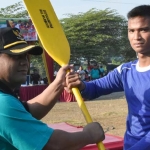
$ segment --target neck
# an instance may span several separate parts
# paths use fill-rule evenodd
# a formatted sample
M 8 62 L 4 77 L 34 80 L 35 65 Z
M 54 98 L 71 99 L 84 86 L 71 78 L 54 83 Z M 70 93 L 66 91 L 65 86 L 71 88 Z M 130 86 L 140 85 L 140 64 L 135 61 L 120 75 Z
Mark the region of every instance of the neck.
M 9 94 L 17 98 L 17 96 L 15 92 L 13 92 L 15 91 L 11 89 L 8 85 L 9 84 L 5 84 L 5 81 L 4 83 L 1 79 L 0 82 L 0 91 L 3 91 L 1 92 Z
M 0 80 L 2 82 L 13 91 L 18 87 L 20 87 L 20 85 L 15 86 L 17 85 L 15 84 L 16 85 L 11 84 L 5 80 Z
M 150 55 L 147 55 L 146 53 L 146 55 L 138 53 L 139 65 L 139 67 L 146 67 L 150 65 Z

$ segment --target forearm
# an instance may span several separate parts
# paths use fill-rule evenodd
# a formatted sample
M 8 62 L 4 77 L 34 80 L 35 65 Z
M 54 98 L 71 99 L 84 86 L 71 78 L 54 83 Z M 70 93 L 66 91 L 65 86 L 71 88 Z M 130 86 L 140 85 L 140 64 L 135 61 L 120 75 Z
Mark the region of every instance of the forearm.
M 91 100 L 99 97 L 103 95 L 105 95 L 109 94 L 113 92 L 117 92 L 125 90 L 123 89 L 123 85 L 122 82 L 120 78 L 121 77 L 117 77 L 119 76 L 116 72 L 112 71 L 114 72 L 110 73 L 106 76 L 102 78 L 95 80 L 94 80 L 87 82 L 83 82 L 85 83 L 85 87 L 86 87 L 82 92 L 82 94 L 83 98 Z
M 52 108 L 58 100 L 60 95 L 62 92 L 64 88 L 62 84 L 57 82 L 56 80 L 50 84 L 41 94 L 32 99 L 27 102 L 29 109 L 29 110 L 33 117 L 38 118 L 36 119 L 40 119 L 44 117 Z
M 64 131 L 58 130 L 54 130 L 54 132 L 51 137 L 47 144 L 44 148 L 43 150 L 53 149 L 54 150 L 59 150 L 57 149 L 66 150 L 78 150 L 82 148 L 83 147 L 88 144 L 93 144 L 89 142 L 93 140 L 91 139 L 90 138 L 86 133 L 82 132 L 69 133 Z

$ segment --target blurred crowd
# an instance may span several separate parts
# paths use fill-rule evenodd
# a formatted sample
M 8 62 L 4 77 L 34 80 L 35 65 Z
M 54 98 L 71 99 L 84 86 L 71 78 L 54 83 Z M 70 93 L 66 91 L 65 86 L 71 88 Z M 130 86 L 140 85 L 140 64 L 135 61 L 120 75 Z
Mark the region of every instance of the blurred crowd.
M 78 70 L 77 71 L 79 74 L 82 81 L 88 81 L 98 79 L 104 76 L 105 75 L 105 71 L 103 67 L 104 66 L 100 66 L 96 64 L 95 64 L 91 66 L 89 66 L 89 67 L 84 69 L 83 66 L 80 66 Z
M 78 69 L 76 65 L 74 68 L 74 71 L 79 73 L 80 77 L 81 80 L 84 81 L 88 81 L 100 78 L 106 75 L 106 72 L 102 65 L 99 66 L 98 64 L 93 64 L 95 65 L 92 65 L 88 67 L 78 66 Z M 56 69 L 54 72 L 54 78 L 56 77 L 57 73 Z

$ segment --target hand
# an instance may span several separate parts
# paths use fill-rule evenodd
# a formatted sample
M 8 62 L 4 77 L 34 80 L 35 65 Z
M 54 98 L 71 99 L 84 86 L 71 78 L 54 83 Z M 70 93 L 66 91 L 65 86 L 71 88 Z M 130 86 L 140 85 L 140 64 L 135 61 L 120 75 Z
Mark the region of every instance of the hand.
M 64 65 L 66 66 L 61 67 L 57 73 L 57 75 L 55 79 L 55 81 L 61 83 L 65 86 L 66 84 L 66 75 L 67 71 L 71 68 L 70 67 L 69 65 Z
M 75 87 L 78 88 L 80 89 L 78 90 L 83 90 L 85 87 L 84 83 L 80 80 L 80 77 L 78 73 L 73 71 L 72 69 L 71 71 L 66 74 L 66 85 L 65 90 L 70 93 L 73 91 L 71 89 Z
M 103 129 L 99 123 L 97 122 L 93 122 L 88 124 L 83 128 L 83 131 L 87 133 L 87 137 L 89 138 L 89 142 L 92 143 L 90 144 L 97 143 L 104 140 L 105 139 L 105 135 Z

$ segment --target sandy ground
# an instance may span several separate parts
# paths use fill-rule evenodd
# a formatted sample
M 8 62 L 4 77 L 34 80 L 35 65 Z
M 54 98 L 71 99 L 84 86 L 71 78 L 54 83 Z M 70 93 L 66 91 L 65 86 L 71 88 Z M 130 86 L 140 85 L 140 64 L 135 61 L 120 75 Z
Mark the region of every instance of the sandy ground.
M 101 123 L 101 124 L 104 129 L 104 130 L 106 133 L 118 136 L 123 137 L 125 131 L 126 125 L 125 126 L 127 111 L 127 106 L 123 91 L 118 93 L 114 93 L 106 96 L 103 96 L 99 98 L 92 101 L 86 101 L 85 103 L 88 110 L 94 122 L 95 121 Z M 54 107 L 42 120 L 44 122 L 48 124 L 63 122 L 66 122 L 72 125 L 81 126 L 83 126 L 87 124 L 83 115 L 79 107 L 78 106 L 77 102 L 58 102 Z

